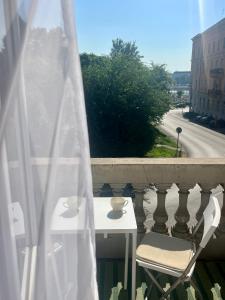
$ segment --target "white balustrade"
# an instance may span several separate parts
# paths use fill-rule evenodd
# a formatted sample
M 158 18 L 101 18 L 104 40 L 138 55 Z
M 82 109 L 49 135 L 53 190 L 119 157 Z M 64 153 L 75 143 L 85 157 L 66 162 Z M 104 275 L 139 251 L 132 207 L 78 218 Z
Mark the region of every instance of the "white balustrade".
M 190 215 L 188 209 L 189 190 L 198 184 L 202 189 L 199 195 L 200 201 L 200 207 L 195 213 L 197 222 L 199 220 L 209 200 L 211 194 L 211 190 L 221 184 L 224 190 L 225 185 L 220 183 L 224 182 L 225 172 L 225 159 L 189 159 L 185 158 L 173 159 L 126 158 L 97 158 L 91 160 L 92 165 L 93 185 L 94 194 L 97 195 L 119 196 L 126 195 L 132 196 L 134 203 L 135 211 L 139 232 L 145 232 L 145 227 L 144 225 L 146 217 L 143 208 L 143 202 L 145 194 L 145 189 L 151 185 L 155 186 L 156 190 L 157 203 L 155 211 L 151 212 L 153 216 L 154 223 L 151 230 L 166 234 L 171 234 L 178 237 L 187 238 L 190 234 L 192 229 L 187 225 L 190 219 Z M 174 182 L 179 190 L 177 196 L 179 203 L 173 217 L 175 224 L 172 228 L 168 228 L 168 213 L 166 208 L 168 191 Z M 223 193 L 223 201 L 221 222 L 217 231 L 217 235 L 225 234 L 225 197 Z

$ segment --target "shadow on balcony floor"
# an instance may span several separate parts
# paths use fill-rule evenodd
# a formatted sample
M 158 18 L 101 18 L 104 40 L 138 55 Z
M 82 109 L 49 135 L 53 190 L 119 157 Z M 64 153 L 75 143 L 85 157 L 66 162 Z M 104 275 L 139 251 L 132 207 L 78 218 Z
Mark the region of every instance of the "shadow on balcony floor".
M 100 300 L 130 300 L 131 298 L 130 290 L 131 284 L 131 274 L 129 274 L 128 283 L 128 290 L 126 291 L 122 289 L 123 284 L 124 264 L 123 260 L 115 259 L 98 259 L 97 263 L 99 294 Z M 195 269 L 194 277 L 202 293 L 204 300 L 225 300 L 225 261 L 221 262 L 207 262 L 199 261 Z M 195 294 L 193 289 L 188 286 L 184 286 L 180 285 L 171 295 L 171 300 L 195 300 Z M 136 300 L 144 300 L 143 296 L 146 288 L 146 282 L 147 278 L 144 272 L 141 268 L 137 268 L 137 293 Z M 163 275 L 160 280 L 161 285 L 168 287 L 171 282 L 171 277 Z M 151 300 L 156 300 L 160 298 L 158 291 L 154 288 L 151 295 Z M 129 265 L 129 270 L 131 269 Z

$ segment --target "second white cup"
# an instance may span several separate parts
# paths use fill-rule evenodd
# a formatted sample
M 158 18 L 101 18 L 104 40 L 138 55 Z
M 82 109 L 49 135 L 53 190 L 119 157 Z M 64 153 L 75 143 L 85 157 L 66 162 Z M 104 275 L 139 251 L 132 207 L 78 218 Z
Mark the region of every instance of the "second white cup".
M 127 205 L 128 204 L 128 200 L 126 200 L 122 197 L 112 197 L 111 200 L 111 204 L 113 211 L 122 211 L 123 207 Z

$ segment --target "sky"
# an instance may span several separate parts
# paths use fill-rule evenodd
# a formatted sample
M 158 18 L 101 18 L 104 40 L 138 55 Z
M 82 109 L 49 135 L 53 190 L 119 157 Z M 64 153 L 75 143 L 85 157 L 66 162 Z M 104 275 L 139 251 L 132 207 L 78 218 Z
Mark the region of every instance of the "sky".
M 104 54 L 109 54 L 113 39 L 121 38 L 125 41 L 135 41 L 141 54 L 145 63 L 152 63 L 167 64 L 167 70 L 171 72 L 177 71 L 190 70 L 191 51 L 192 43 L 191 38 L 197 34 L 203 31 L 225 17 L 225 0 L 75 0 L 75 12 L 79 46 L 80 52 L 94 53 L 99 55 Z

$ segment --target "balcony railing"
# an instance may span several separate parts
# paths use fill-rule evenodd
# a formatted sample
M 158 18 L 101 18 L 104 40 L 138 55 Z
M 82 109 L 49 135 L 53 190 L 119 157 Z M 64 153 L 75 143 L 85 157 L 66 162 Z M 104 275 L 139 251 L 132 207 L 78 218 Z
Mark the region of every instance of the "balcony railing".
M 224 76 L 224 69 L 222 68 L 213 68 L 215 69 L 211 69 L 210 72 L 210 76 L 214 78 L 220 78 Z
M 122 158 L 96 158 L 91 161 L 92 165 L 93 185 L 95 196 L 119 196 L 117 195 L 132 196 L 134 203 L 135 211 L 139 232 L 143 232 L 146 228 L 145 215 L 143 207 L 143 200 L 152 201 L 148 194 L 150 188 L 151 194 L 156 193 L 156 207 L 153 213 L 153 218 L 150 229 L 157 232 L 165 234 L 173 233 L 172 235 L 183 238 L 188 237 L 193 227 L 193 222 L 190 223 L 190 214 L 188 208 L 190 190 L 197 186 L 201 188 L 195 193 L 198 193 L 196 199 L 200 199 L 200 206 L 196 208 L 194 215 L 195 221 L 199 220 L 204 210 L 208 203 L 212 190 L 219 187 L 219 193 L 217 189 L 217 195 L 221 198 L 222 214 L 220 225 L 217 231 L 217 237 L 222 236 L 225 232 L 225 159 L 189 159 L 185 158 L 175 159 Z M 168 226 L 168 212 L 166 208 L 167 200 L 167 194 L 172 185 L 176 185 L 178 193 L 174 193 L 174 197 L 177 198 L 178 206 L 174 215 L 169 217 L 173 219 Z M 190 204 L 193 205 L 193 199 Z

